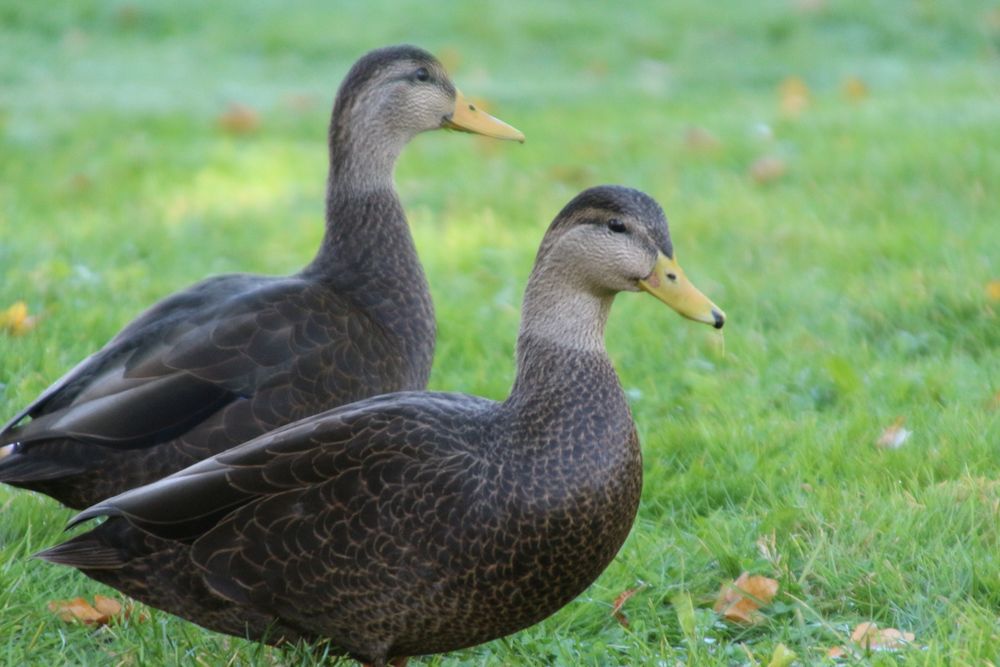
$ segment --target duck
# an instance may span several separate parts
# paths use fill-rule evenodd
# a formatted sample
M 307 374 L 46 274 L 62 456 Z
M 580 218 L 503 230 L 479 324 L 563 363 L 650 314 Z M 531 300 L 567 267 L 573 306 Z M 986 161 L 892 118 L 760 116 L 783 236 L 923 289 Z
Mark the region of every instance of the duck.
M 663 211 L 650 195 L 622 186 L 598 186 L 581 192 L 560 211 L 544 234 L 524 293 L 516 352 L 516 376 L 508 397 L 501 402 L 459 393 L 407 391 L 370 398 L 300 420 L 150 484 L 106 500 L 75 516 L 71 525 L 106 516 L 98 526 L 36 555 L 43 560 L 72 567 L 135 598 L 216 631 L 270 643 L 327 640 L 332 651 L 378 667 L 401 664 L 411 656 L 446 652 L 479 644 L 531 626 L 563 607 L 596 579 L 619 551 L 636 517 L 642 483 L 642 462 L 637 432 L 623 389 L 605 348 L 604 329 L 616 293 L 647 291 L 688 318 L 721 328 L 726 314 L 693 285 L 678 264 Z
M 375 395 L 427 387 L 437 333 L 431 295 L 394 183 L 394 166 L 403 147 L 419 133 L 444 128 L 524 143 L 522 132 L 479 109 L 458 91 L 442 64 L 424 49 L 402 44 L 365 53 L 349 70 L 336 95 L 329 127 L 329 164 L 325 208 L 325 233 L 315 258 L 296 274 L 282 277 L 242 274 L 212 276 L 153 305 L 122 329 L 104 347 L 78 364 L 0 428 L 0 482 L 46 494 L 71 508 L 82 509 L 131 488 L 139 487 L 295 420 Z

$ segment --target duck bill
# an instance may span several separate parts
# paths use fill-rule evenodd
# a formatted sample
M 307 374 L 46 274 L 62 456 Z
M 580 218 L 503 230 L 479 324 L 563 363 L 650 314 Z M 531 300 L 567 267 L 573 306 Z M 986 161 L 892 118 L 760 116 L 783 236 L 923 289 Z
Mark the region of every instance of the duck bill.
M 672 308 L 684 317 L 710 325 L 717 329 L 721 329 L 725 322 L 725 313 L 720 309 L 689 281 L 675 258 L 668 257 L 661 252 L 658 256 L 654 269 L 647 277 L 639 281 L 639 286 Z
M 444 120 L 443 127 L 455 130 L 477 134 L 500 139 L 517 141 L 523 143 L 525 139 L 524 134 L 515 128 L 479 109 L 460 92 L 456 90 L 456 97 L 454 111 Z

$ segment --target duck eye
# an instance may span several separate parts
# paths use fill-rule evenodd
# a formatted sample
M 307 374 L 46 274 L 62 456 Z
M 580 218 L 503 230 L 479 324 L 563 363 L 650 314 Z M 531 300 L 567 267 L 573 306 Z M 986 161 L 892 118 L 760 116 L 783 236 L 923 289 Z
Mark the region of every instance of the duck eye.
M 417 81 L 425 82 L 430 79 L 430 75 L 428 70 L 423 67 L 419 67 L 416 71 L 414 75 Z
M 619 219 L 615 218 L 608 221 L 608 227 L 612 232 L 619 233 L 623 233 L 627 231 L 626 224 Z

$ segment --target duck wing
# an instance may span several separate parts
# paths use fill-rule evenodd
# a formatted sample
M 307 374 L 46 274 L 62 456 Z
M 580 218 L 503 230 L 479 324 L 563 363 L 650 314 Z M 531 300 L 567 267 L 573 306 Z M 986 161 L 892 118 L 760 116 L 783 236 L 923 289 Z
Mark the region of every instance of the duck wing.
M 191 544 L 191 557 L 210 589 L 222 598 L 273 614 L 322 635 L 330 629 L 310 622 L 310 615 L 320 608 L 341 605 L 382 577 L 414 578 L 407 568 L 455 568 L 453 552 L 454 531 L 471 524 L 463 516 L 483 505 L 476 492 L 493 478 L 479 449 L 495 402 L 463 395 L 422 392 L 403 392 L 369 399 L 298 421 L 146 486 L 104 501 L 74 517 L 72 525 L 99 516 L 122 517 L 135 527 L 160 537 Z
M 67 439 L 115 448 L 149 447 L 184 433 L 227 404 L 253 395 L 260 388 L 286 381 L 297 358 L 328 343 L 347 328 L 348 304 L 317 303 L 318 291 L 305 294 L 310 284 L 300 279 L 234 275 L 210 279 L 163 300 L 131 323 L 103 348 L 66 374 L 0 430 L 0 443 L 18 442 L 24 445 L 44 440 Z M 325 293 L 324 300 L 332 300 L 333 294 Z

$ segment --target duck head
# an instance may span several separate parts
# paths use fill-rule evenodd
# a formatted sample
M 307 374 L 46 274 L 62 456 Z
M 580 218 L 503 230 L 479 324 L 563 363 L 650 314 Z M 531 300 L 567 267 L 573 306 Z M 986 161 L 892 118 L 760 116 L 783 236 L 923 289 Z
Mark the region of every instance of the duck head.
M 355 63 L 341 85 L 334 108 L 331 126 L 331 143 L 359 133 L 382 142 L 393 142 L 402 145 L 418 133 L 444 128 L 474 133 L 496 138 L 524 142 L 524 135 L 515 128 L 477 108 L 460 93 L 441 63 L 429 53 L 417 47 L 404 45 L 381 48 L 369 52 Z
M 558 271 L 565 279 L 598 296 L 609 296 L 622 291 L 647 291 L 685 317 L 721 329 L 725 322 L 726 314 L 692 284 L 678 264 L 665 215 L 655 200 L 640 191 L 619 186 L 600 186 L 585 190 L 568 203 L 553 221 L 541 245 L 536 264 L 558 265 Z

